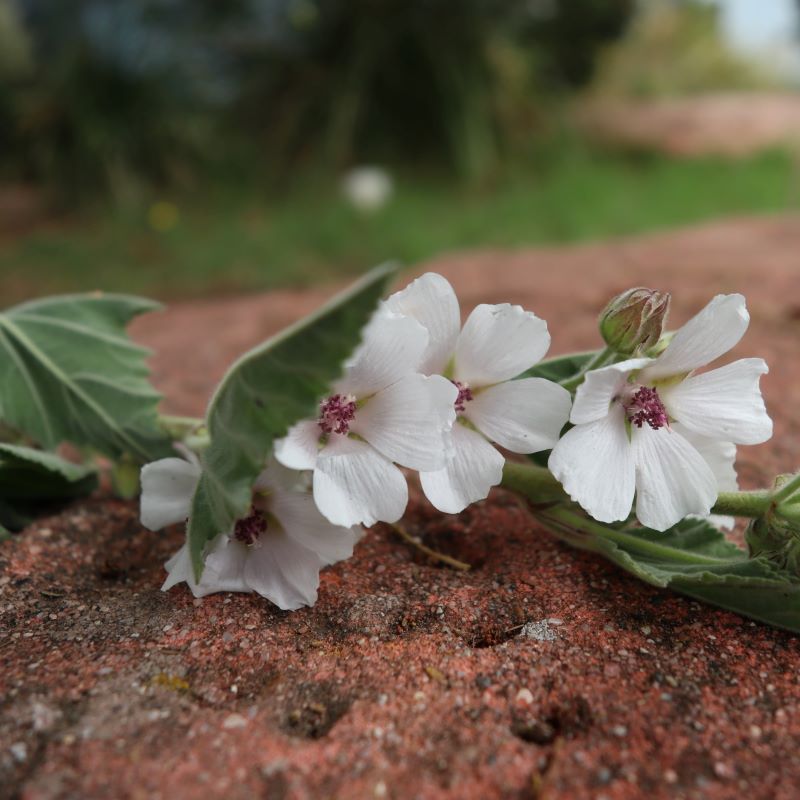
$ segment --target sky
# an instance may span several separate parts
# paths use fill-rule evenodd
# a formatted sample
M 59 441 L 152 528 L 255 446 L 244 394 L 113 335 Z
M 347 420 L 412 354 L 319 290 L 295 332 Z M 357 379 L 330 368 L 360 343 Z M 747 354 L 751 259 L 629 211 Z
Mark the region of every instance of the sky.
M 798 33 L 800 17 L 796 0 L 707 0 L 720 8 L 722 27 L 730 43 L 737 49 L 765 60 L 778 68 L 800 76 L 800 37 Z

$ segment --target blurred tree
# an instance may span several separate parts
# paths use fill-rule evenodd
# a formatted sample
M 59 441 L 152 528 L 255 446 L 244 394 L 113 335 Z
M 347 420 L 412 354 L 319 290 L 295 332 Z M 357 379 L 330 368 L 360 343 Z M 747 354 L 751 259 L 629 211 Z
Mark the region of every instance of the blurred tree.
M 122 197 L 142 182 L 170 182 L 194 166 L 232 157 L 237 144 L 260 163 L 284 168 L 314 158 L 336 168 L 363 160 L 430 159 L 449 165 L 468 178 L 489 175 L 505 153 L 534 136 L 542 97 L 588 80 L 598 47 L 622 32 L 635 0 L 462 0 L 455 10 L 451 0 L 140 0 L 16 0 L 30 44 L 32 66 L 26 74 L 0 75 L 0 105 L 7 117 L 6 151 L 29 177 L 59 182 L 71 195 L 100 188 Z
M 541 98 L 555 88 L 579 85 L 590 77 L 594 57 L 601 45 L 620 34 L 633 9 L 634 0 L 461 0 L 456 11 L 448 0 L 252 0 L 271 24 L 269 40 L 251 41 L 246 56 L 252 59 L 240 108 L 255 126 L 262 129 L 270 148 L 282 156 L 304 154 L 321 144 L 328 159 L 337 164 L 372 158 L 439 158 L 469 178 L 489 174 L 507 147 L 533 137 Z
M 592 88 L 593 95 L 648 98 L 684 95 L 715 90 L 763 88 L 775 84 L 775 78 L 731 49 L 720 31 L 719 8 L 697 0 L 649 0 L 631 22 L 626 37 L 610 47 L 599 60 Z

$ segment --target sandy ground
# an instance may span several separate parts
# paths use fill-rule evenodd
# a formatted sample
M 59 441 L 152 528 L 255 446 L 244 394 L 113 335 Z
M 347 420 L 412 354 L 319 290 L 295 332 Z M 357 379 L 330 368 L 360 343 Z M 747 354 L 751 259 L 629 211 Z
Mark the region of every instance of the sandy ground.
M 35 524 L 0 551 L 0 796 L 30 798 L 501 798 L 796 798 L 800 775 L 800 639 L 639 583 L 594 557 L 575 552 L 550 539 L 513 496 L 500 491 L 456 517 L 440 515 L 415 498 L 405 522 L 428 543 L 474 565 L 463 574 L 427 562 L 380 525 L 369 532 L 352 560 L 325 571 L 316 607 L 285 614 L 256 596 L 214 596 L 196 602 L 183 587 L 161 594 L 162 562 L 180 544 L 180 530 L 155 535 L 140 528 L 134 504 L 98 496 Z M 744 486 L 765 485 L 775 473 L 800 467 L 800 367 L 800 218 L 728 221 L 667 234 L 602 244 L 544 250 L 474 252 L 449 256 L 418 268 L 439 270 L 454 282 L 466 311 L 479 302 L 517 302 L 549 319 L 554 353 L 595 346 L 594 315 L 610 295 L 631 285 L 649 285 L 675 292 L 673 322 L 679 325 L 717 292 L 743 291 L 748 297 L 753 326 L 733 356 L 763 355 L 773 367 L 763 386 L 777 429 L 773 443 L 741 450 L 739 468 Z M 179 306 L 137 322 L 135 336 L 155 348 L 154 375 L 172 413 L 201 413 L 215 382 L 235 355 L 319 304 L 330 291 L 287 292 Z

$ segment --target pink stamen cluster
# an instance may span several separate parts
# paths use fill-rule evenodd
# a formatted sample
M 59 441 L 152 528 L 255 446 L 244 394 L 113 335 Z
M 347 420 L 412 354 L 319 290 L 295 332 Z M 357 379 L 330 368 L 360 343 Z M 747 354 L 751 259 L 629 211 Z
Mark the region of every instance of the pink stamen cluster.
M 321 402 L 320 407 L 320 415 L 318 421 L 319 426 L 323 433 L 330 434 L 345 434 L 349 433 L 349 427 L 355 416 L 356 404 L 355 397 L 336 394 Z
M 450 381 L 458 388 L 458 395 L 454 404 L 455 409 L 458 413 L 465 411 L 465 403 L 473 400 L 473 395 L 471 390 L 468 385 L 454 380 Z
M 642 386 L 631 398 L 625 407 L 629 422 L 638 428 L 642 428 L 643 424 L 647 423 L 652 429 L 656 430 L 669 425 L 667 412 L 658 394 L 657 390 Z
M 234 538 L 239 541 L 249 546 L 254 545 L 260 536 L 266 531 L 268 526 L 267 521 L 264 515 L 259 509 L 252 508 L 250 515 L 237 521 L 234 528 Z

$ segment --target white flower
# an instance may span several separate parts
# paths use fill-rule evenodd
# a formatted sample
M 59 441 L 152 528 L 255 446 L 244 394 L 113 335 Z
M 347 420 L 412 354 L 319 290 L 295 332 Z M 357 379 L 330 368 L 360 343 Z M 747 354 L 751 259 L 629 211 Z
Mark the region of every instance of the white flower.
M 657 359 L 636 358 L 590 372 L 577 391 L 570 419 L 574 426 L 553 449 L 548 466 L 574 500 L 598 521 L 610 522 L 627 518 L 636 494 L 636 514 L 641 523 L 656 530 L 665 530 L 690 514 L 707 516 L 720 491 L 735 489 L 735 444 L 758 444 L 770 438 L 773 429 L 759 390 L 760 376 L 769 370 L 762 359 L 743 359 L 698 375 L 693 372 L 736 346 L 750 323 L 743 296 L 735 294 L 717 296 L 698 314 L 679 330 Z
M 384 304 L 390 311 L 416 319 L 428 330 L 429 340 L 420 369 L 427 373 L 445 373 L 458 389 L 455 405 L 457 423 L 452 430 L 453 451 L 446 464 L 441 469 L 420 471 L 421 484 L 426 495 L 435 507 L 443 512 L 454 513 L 487 496 L 490 489 L 501 481 L 504 458 L 491 442 L 517 453 L 529 454 L 553 447 L 569 414 L 571 396 L 563 387 L 541 378 L 511 380 L 537 363 L 549 349 L 550 339 L 545 322 L 519 306 L 506 304 L 476 306 L 461 330 L 459 303 L 449 282 L 437 273 L 427 273 L 388 299 Z
M 407 480 L 395 464 L 416 470 L 436 470 L 444 465 L 449 447 L 450 432 L 455 416 L 453 407 L 458 391 L 450 382 L 439 376 L 428 377 L 415 372 L 429 342 L 425 328 L 414 320 L 384 311 L 375 316 L 365 331 L 363 343 L 345 368 L 345 375 L 334 387 L 334 393 L 321 403 L 319 417 L 295 425 L 283 440 L 276 442 L 275 455 L 278 461 L 292 469 L 313 470 L 313 493 L 319 510 L 332 524 L 348 526 L 358 523 L 370 526 L 377 521 L 394 522 L 404 514 L 408 499 Z
M 350 557 L 360 532 L 356 529 L 333 526 L 319 514 L 310 494 L 299 487 L 298 477 L 272 461 L 257 480 L 250 515 L 237 521 L 232 531 L 221 532 L 210 545 L 200 583 L 196 582 L 187 544 L 165 563 L 168 576 L 161 589 L 165 591 L 184 580 L 196 597 L 222 591 L 256 592 L 286 611 L 316 602 L 320 568 Z M 202 469 L 197 462 L 167 457 L 147 465 L 142 470 L 141 522 L 149 529 L 155 530 L 187 519 Z

